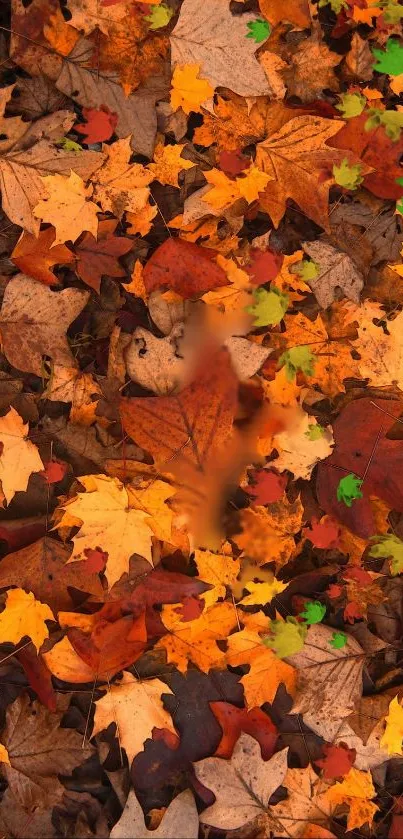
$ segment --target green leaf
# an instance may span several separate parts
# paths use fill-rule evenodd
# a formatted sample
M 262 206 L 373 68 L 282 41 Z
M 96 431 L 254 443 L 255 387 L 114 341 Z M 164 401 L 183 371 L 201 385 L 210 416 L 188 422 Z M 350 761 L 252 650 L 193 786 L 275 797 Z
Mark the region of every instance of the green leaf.
M 400 137 L 400 133 L 403 128 L 403 112 L 388 110 L 383 111 L 378 108 L 372 108 L 368 110 L 369 117 L 365 123 L 364 127 L 366 131 L 374 130 L 376 128 L 380 125 L 384 126 L 387 136 L 394 141 L 398 141 Z
M 372 546 L 369 552 L 370 556 L 378 558 L 389 558 L 390 562 L 391 574 L 394 576 L 403 572 L 403 541 L 393 534 L 374 536 L 373 540 L 377 540 L 377 543 Z
M 269 22 L 263 19 L 258 19 L 251 21 L 246 25 L 249 31 L 246 37 L 251 38 L 257 43 L 261 43 L 269 37 L 271 30 Z
M 337 489 L 337 500 L 342 501 L 349 507 L 351 507 L 354 500 L 364 497 L 361 491 L 361 488 L 363 481 L 353 473 L 351 473 L 340 479 Z
M 153 6 L 149 15 L 144 19 L 149 22 L 149 26 L 150 30 L 156 30 L 165 27 L 169 22 L 174 14 L 174 10 L 163 4 L 162 4 L 157 6 Z
M 304 611 L 300 613 L 300 617 L 304 619 L 308 625 L 319 623 L 322 621 L 326 613 L 326 606 L 319 601 L 311 601 L 306 603 Z
M 308 346 L 297 346 L 285 351 L 280 357 L 278 363 L 279 368 L 285 366 L 287 379 L 291 381 L 295 378 L 297 371 L 300 370 L 306 375 L 311 376 L 314 374 L 315 357 Z
M 277 620 L 273 620 L 270 625 L 270 635 L 262 639 L 264 644 L 275 652 L 278 658 L 284 658 L 300 651 L 303 647 L 307 629 L 306 625 L 297 621 L 294 617 L 288 616 L 285 621 Z
M 360 163 L 350 165 L 346 157 L 338 167 L 335 163 L 333 166 L 333 175 L 336 183 L 345 188 L 351 190 L 357 189 L 359 185 L 363 182 L 363 178 L 361 174 L 361 167 Z
M 389 38 L 386 44 L 385 50 L 373 48 L 372 52 L 377 61 L 374 65 L 373 69 L 381 73 L 386 73 L 395 76 L 403 73 L 403 47 L 396 38 Z
M 403 7 L 393 0 L 387 0 L 384 2 L 379 2 L 379 7 L 383 9 L 383 17 L 386 23 L 394 25 L 398 24 L 403 17 Z
M 340 103 L 336 107 L 342 114 L 345 119 L 349 119 L 360 115 L 363 111 L 366 105 L 366 98 L 360 94 L 356 93 L 350 94 L 346 93 L 340 95 Z
M 325 428 L 319 424 L 309 424 L 308 429 L 305 433 L 305 435 L 309 440 L 314 441 L 321 439 L 325 431 Z
M 82 146 L 67 137 L 63 137 L 55 143 L 62 148 L 67 151 L 75 152 L 79 152 L 83 150 Z
M 254 305 L 246 308 L 246 311 L 255 316 L 254 326 L 260 327 L 270 325 L 277 325 L 282 319 L 288 307 L 289 301 L 288 295 L 284 294 L 276 287 L 272 286 L 270 291 L 260 288 L 254 291 L 253 296 L 255 301 Z
M 348 3 L 344 0 L 319 0 L 318 6 L 319 8 L 324 7 L 329 4 L 333 12 L 337 15 L 344 9 L 348 9 Z
M 396 211 L 400 213 L 403 217 L 403 200 L 400 200 L 396 205 Z
M 334 632 L 331 640 L 330 641 L 331 646 L 336 649 L 340 649 L 344 647 L 347 643 L 348 639 L 346 633 L 339 631 Z
M 320 270 L 319 265 L 312 260 L 308 259 L 303 260 L 299 263 L 298 268 L 298 273 L 305 283 L 309 285 L 311 281 L 315 279 L 318 275 Z

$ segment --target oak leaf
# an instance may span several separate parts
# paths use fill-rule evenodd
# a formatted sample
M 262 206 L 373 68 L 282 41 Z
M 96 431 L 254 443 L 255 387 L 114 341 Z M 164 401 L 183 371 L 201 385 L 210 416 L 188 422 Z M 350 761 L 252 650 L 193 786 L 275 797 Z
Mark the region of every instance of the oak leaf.
M 135 509 L 130 500 L 130 493 L 119 480 L 102 475 L 88 475 L 80 478 L 80 482 L 85 487 L 85 492 L 79 492 L 77 496 L 65 502 L 60 508 L 61 516 L 56 527 L 79 525 L 79 532 L 73 538 L 74 547 L 69 562 L 79 559 L 84 562 L 86 558 L 85 549 L 99 547 L 109 555 L 105 571 L 110 588 L 124 573 L 128 572 L 130 556 L 134 553 L 140 554 L 152 565 L 151 546 L 152 532 L 148 524 L 148 514 L 141 510 Z
M 43 471 L 43 464 L 36 446 L 27 438 L 29 431 L 29 425 L 24 423 L 21 417 L 14 408 L 10 407 L 9 411 L 0 420 L 0 442 L 1 446 L 0 457 L 0 484 L 4 498 L 8 504 L 17 492 L 27 490 L 30 475 L 35 472 Z
M 161 648 L 166 651 L 168 663 L 174 663 L 181 672 L 186 672 L 189 662 L 193 662 L 202 671 L 208 673 L 210 669 L 223 667 L 225 662 L 225 653 L 217 646 L 217 641 L 226 640 L 229 632 L 233 629 L 237 622 L 236 613 L 232 604 L 226 602 L 217 603 L 204 611 L 199 617 L 190 622 L 184 622 L 180 610 L 180 604 L 164 606 L 162 612 L 162 621 L 168 632 L 157 644 L 157 648 Z
M 54 228 L 50 227 L 42 231 L 36 237 L 29 233 L 23 233 L 11 254 L 11 258 L 21 271 L 27 275 L 49 286 L 59 283 L 58 279 L 53 272 L 49 269 L 59 264 L 68 264 L 74 261 L 74 254 L 63 244 L 54 246 L 55 234 Z
M 218 86 L 228 88 L 243 96 L 261 96 L 270 92 L 264 72 L 255 56 L 257 46 L 252 39 L 247 39 L 248 23 L 257 20 L 252 14 L 234 15 L 226 5 L 218 4 L 213 0 L 207 0 L 202 5 L 196 0 L 184 0 L 177 23 L 170 36 L 173 65 L 195 63 L 199 65 L 201 76 L 208 80 L 214 90 Z
M 130 765 L 137 754 L 143 750 L 145 740 L 151 737 L 154 728 L 165 729 L 173 734 L 176 734 L 170 715 L 163 707 L 160 695 L 173 693 L 169 687 L 159 679 L 138 680 L 125 670 L 119 683 L 112 684 L 105 696 L 95 702 L 95 715 L 92 736 L 96 735 L 108 727 L 112 723 L 116 723 L 117 733 L 121 746 L 125 749 Z
M 242 734 L 235 746 L 231 760 L 227 761 L 216 757 L 210 757 L 193 765 L 198 780 L 215 794 L 215 803 L 203 811 L 201 823 L 225 830 L 232 830 L 243 827 L 251 822 L 258 816 L 266 816 L 270 797 L 283 782 L 287 769 L 287 757 L 288 749 L 284 749 L 271 757 L 269 761 L 262 761 L 259 745 L 247 734 Z
M 31 592 L 27 593 L 23 589 L 17 588 L 8 591 L 4 610 L 0 615 L 0 642 L 10 642 L 16 645 L 26 635 L 30 637 L 38 652 L 45 639 L 49 637 L 49 633 L 45 620 L 54 620 L 54 616 L 48 605 L 36 600 Z
M 11 279 L 6 288 L 0 313 L 0 328 L 4 353 L 9 363 L 18 369 L 42 376 L 42 355 L 48 355 L 57 363 L 71 368 L 75 363 L 67 341 L 66 331 L 70 324 L 80 313 L 88 301 L 89 293 L 73 288 L 67 288 L 55 293 L 37 281 L 23 274 L 18 274 Z
M 272 178 L 266 190 L 260 197 L 261 206 L 270 216 L 274 225 L 278 226 L 285 212 L 287 199 L 292 199 L 306 215 L 326 230 L 328 229 L 328 198 L 331 181 L 331 177 L 320 180 L 321 173 L 336 163 L 340 162 L 347 153 L 331 149 L 326 142 L 336 134 L 343 124 L 340 120 L 330 120 L 315 116 L 301 116 L 293 117 L 290 110 L 290 119 L 277 131 L 257 146 L 256 165 Z M 315 203 L 312 202 L 312 194 L 315 194 Z

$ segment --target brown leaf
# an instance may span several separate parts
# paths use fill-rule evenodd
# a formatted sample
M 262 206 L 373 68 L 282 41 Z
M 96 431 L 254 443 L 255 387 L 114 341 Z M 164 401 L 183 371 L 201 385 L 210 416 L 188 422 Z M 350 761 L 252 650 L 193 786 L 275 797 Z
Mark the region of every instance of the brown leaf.
M 132 240 L 115 236 L 111 233 L 102 234 L 104 222 L 100 222 L 97 241 L 91 233 L 86 233 L 75 247 L 75 252 L 77 259 L 76 272 L 87 285 L 99 293 L 102 276 L 123 277 L 126 273 L 123 267 L 118 263 L 118 257 L 122 256 L 130 250 L 133 244 Z

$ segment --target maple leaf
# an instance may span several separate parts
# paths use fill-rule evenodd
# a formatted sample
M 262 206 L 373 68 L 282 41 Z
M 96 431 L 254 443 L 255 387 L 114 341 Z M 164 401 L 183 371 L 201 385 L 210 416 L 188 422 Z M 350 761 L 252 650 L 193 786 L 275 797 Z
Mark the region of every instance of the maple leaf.
M 149 24 L 149 29 L 154 30 L 165 27 L 170 21 L 174 14 L 173 10 L 163 3 L 157 7 L 152 8 L 149 14 L 146 18 Z
M 188 662 L 192 662 L 204 672 L 208 673 L 210 669 L 223 667 L 225 660 L 225 653 L 217 646 L 217 641 L 227 639 L 228 633 L 233 629 L 237 622 L 236 613 L 232 604 L 226 602 L 215 604 L 203 612 L 200 617 L 190 622 L 183 622 L 179 609 L 180 604 L 164 606 L 162 612 L 162 621 L 168 632 L 158 643 L 157 648 L 165 649 L 167 656 L 167 662 L 175 664 L 181 672 L 187 672 Z
M 250 508 L 242 511 L 240 516 L 243 532 L 233 537 L 235 542 L 243 551 L 249 557 L 262 566 L 270 556 L 270 561 L 275 561 L 278 567 L 285 565 L 292 557 L 295 551 L 295 543 L 293 535 L 301 529 L 303 516 L 303 508 L 298 496 L 294 502 L 290 503 L 288 499 L 270 504 L 266 507 L 260 507 Z
M 228 636 L 228 650 L 226 656 L 228 665 L 235 667 L 244 664 L 250 664 L 250 671 L 242 677 L 241 682 L 244 688 L 246 704 L 248 708 L 259 707 L 266 702 L 273 703 L 280 684 L 284 684 L 289 694 L 294 695 L 296 680 L 294 668 L 276 656 L 274 652 L 268 648 L 257 632 L 252 629 L 247 628 Z
M 326 143 L 345 124 L 338 120 L 331 120 L 314 116 L 300 116 L 292 118 L 290 113 L 290 120 L 267 139 L 257 145 L 256 165 L 272 178 L 265 192 L 260 198 L 261 207 L 270 215 L 274 225 L 278 226 L 285 212 L 287 199 L 292 199 L 306 215 L 326 230 L 328 229 L 328 197 L 331 179 L 319 180 L 320 173 L 328 167 L 341 161 L 347 154 L 330 149 Z M 315 194 L 315 204 L 312 203 L 312 194 Z
M 255 317 L 254 326 L 259 327 L 269 325 L 277 325 L 282 319 L 288 307 L 289 301 L 289 297 L 278 290 L 275 286 L 271 286 L 270 292 L 261 288 L 254 290 L 253 294 L 254 300 L 254 305 L 247 307 L 247 311 Z
M 254 484 L 245 488 L 246 492 L 254 498 L 256 506 L 263 506 L 280 500 L 284 493 L 287 483 L 286 477 L 282 475 L 277 475 L 273 470 L 260 470 L 262 471 L 251 473 Z
M 377 60 L 374 65 L 373 69 L 381 73 L 386 73 L 395 76 L 401 74 L 403 71 L 403 48 L 397 39 L 389 38 L 387 42 L 384 50 L 373 48 L 372 53 Z
M 360 346 L 361 352 L 361 359 L 358 365 L 361 375 L 380 386 L 396 382 L 400 388 L 403 384 L 403 351 L 401 327 L 403 321 L 402 312 L 393 320 L 387 320 L 387 333 L 383 332 L 382 325 L 385 314 L 378 303 L 366 302 L 363 306 L 352 311 L 351 316 L 358 325 L 358 339 L 355 343 L 356 347 Z M 370 356 L 374 357 L 371 365 Z
M 101 204 L 103 210 L 108 210 L 120 219 L 125 211 L 136 213 L 144 208 L 147 203 L 149 195 L 148 185 L 152 179 L 152 175 L 139 163 L 130 164 L 131 149 L 129 136 L 103 148 L 107 158 L 102 167 L 97 172 L 94 199 Z
M 225 598 L 226 592 L 226 586 L 231 586 L 238 576 L 240 569 L 240 563 L 238 559 L 233 559 L 231 555 L 219 554 L 208 551 L 195 550 L 195 561 L 197 566 L 199 578 L 210 585 L 210 590 L 205 592 L 202 596 L 206 608 L 210 607 L 220 598 Z
M 287 768 L 287 749 L 283 749 L 266 762 L 261 759 L 259 745 L 247 734 L 242 734 L 235 747 L 230 762 L 216 757 L 210 757 L 195 764 L 194 768 L 198 780 L 215 794 L 215 803 L 203 811 L 201 823 L 225 830 L 233 830 L 244 826 L 259 816 L 266 815 L 269 800 L 274 791 L 282 784 Z
M 321 835 L 320 830 L 327 822 L 333 810 L 333 805 L 326 797 L 327 785 L 323 780 L 318 778 L 311 765 L 303 769 L 288 769 L 282 784 L 287 790 L 289 798 L 269 808 L 270 826 L 276 836 L 301 838 L 305 836 L 307 821 L 313 825 L 312 833 L 308 833 L 309 836 L 318 838 L 322 836 L 326 839 L 330 835 L 325 832 Z
M 125 255 L 132 247 L 132 241 L 121 237 L 114 236 L 115 222 L 111 226 L 109 221 L 101 221 L 98 230 L 98 240 L 90 233 L 86 233 L 74 247 L 77 262 L 75 271 L 85 283 L 99 293 L 102 276 L 123 277 L 126 273 L 123 267 L 118 263 L 118 257 Z
M 58 278 L 49 269 L 59 264 L 68 264 L 74 261 L 74 254 L 63 244 L 54 246 L 55 230 L 50 226 L 36 237 L 29 233 L 23 233 L 13 251 L 11 257 L 14 262 L 23 273 L 49 286 L 58 283 Z
M 315 418 L 302 411 L 302 409 L 291 409 L 286 422 L 286 429 L 273 435 L 273 445 L 279 452 L 279 456 L 273 462 L 274 467 L 281 473 L 286 469 L 294 474 L 295 478 L 309 479 L 316 464 L 331 455 L 334 442 L 331 428 L 320 430 L 319 436 L 314 433 L 318 426 Z
M 315 760 L 315 765 L 322 769 L 323 773 L 323 778 L 326 780 L 347 775 L 351 768 L 356 758 L 356 753 L 355 749 L 350 749 L 344 745 L 324 744 L 323 749 L 324 757 L 319 760 Z
M 267 715 L 257 707 L 249 711 L 244 708 L 240 709 L 230 703 L 221 701 L 214 701 L 209 703 L 214 714 L 222 729 L 223 735 L 215 753 L 216 757 L 230 758 L 233 752 L 234 747 L 242 732 L 246 733 L 258 741 L 260 745 L 263 759 L 268 760 L 273 754 L 277 740 L 277 732 L 275 726 Z
M 351 473 L 341 478 L 337 487 L 337 500 L 342 501 L 349 507 L 351 507 L 354 500 L 364 497 L 361 491 L 361 486 L 363 482 L 357 475 Z
M 263 638 L 265 645 L 275 652 L 276 656 L 281 659 L 285 658 L 300 651 L 303 647 L 307 631 L 306 625 L 297 621 L 293 616 L 287 616 L 286 620 L 275 620 L 270 622 L 269 635 Z
M 55 230 L 55 245 L 69 241 L 75 241 L 81 233 L 85 230 L 96 235 L 98 227 L 97 207 L 90 199 L 94 190 L 91 186 L 85 187 L 84 181 L 72 170 L 69 178 L 59 175 L 49 175 L 42 178 L 47 197 L 37 203 L 33 210 L 34 216 L 40 219 L 54 224 Z
M 110 833 L 111 839 L 120 839 L 130 834 L 133 838 L 142 836 L 142 839 L 165 839 L 176 834 L 184 839 L 197 839 L 199 832 L 199 818 L 193 794 L 190 790 L 185 790 L 177 795 L 163 811 L 163 816 L 159 826 L 151 830 L 147 829 L 145 822 L 142 808 L 133 790 L 130 790 L 122 815 Z
M 364 823 L 372 824 L 374 815 L 380 809 L 370 799 L 376 795 L 370 772 L 365 772 L 352 767 L 342 781 L 337 783 L 326 792 L 326 797 L 329 802 L 333 804 L 346 804 L 349 808 L 349 813 L 347 821 L 347 830 L 353 830 L 361 827 Z
M 228 285 L 226 275 L 222 267 L 215 262 L 216 252 L 182 240 L 170 238 L 157 248 L 143 270 L 143 281 L 148 294 L 161 288 L 167 287 L 186 299 L 203 293 L 219 287 Z
M 228 88 L 244 96 L 260 96 L 269 93 L 269 89 L 265 74 L 255 56 L 257 45 L 246 37 L 248 23 L 256 21 L 256 17 L 250 14 L 232 15 L 229 7 L 217 3 L 213 0 L 206 0 L 202 5 L 196 0 L 184 0 L 181 6 L 179 18 L 170 36 L 173 66 L 196 62 L 200 67 L 201 76 L 210 83 L 212 90 L 211 96 L 217 86 Z
M 21 370 L 32 372 L 39 376 L 43 373 L 42 355 L 48 355 L 57 363 L 71 367 L 75 363 L 67 341 L 66 331 L 71 322 L 77 317 L 88 301 L 89 293 L 76 289 L 68 288 L 56 293 L 37 281 L 30 278 L 23 274 L 18 274 L 11 279 L 6 288 L 0 313 L 0 327 L 4 352 L 10 364 Z
M 374 536 L 373 540 L 377 542 L 369 548 L 369 556 L 386 558 L 390 558 L 390 570 L 392 575 L 403 573 L 403 542 L 393 532 L 385 535 Z
M 259 195 L 266 187 L 270 180 L 270 176 L 263 172 L 256 166 L 252 165 L 246 173 L 236 180 L 241 196 L 246 199 L 249 204 L 258 199 Z
M 213 168 L 209 171 L 205 172 L 205 176 L 208 183 L 212 188 L 203 195 L 203 200 L 216 211 L 221 212 L 231 207 L 241 196 L 238 179 L 236 181 L 229 178 L 225 173 Z
M 16 800 L 27 812 L 24 824 L 35 809 L 48 810 L 61 801 L 62 797 L 66 790 L 59 780 L 58 776 L 68 774 L 93 754 L 93 748 L 88 744 L 83 744 L 81 735 L 74 729 L 60 727 L 64 713 L 63 706 L 54 714 L 37 702 L 31 702 L 27 693 L 23 693 L 7 708 L 5 727 L 2 734 L 2 741 L 8 752 L 10 764 L 2 764 L 1 769 Z
M 158 679 L 152 679 L 141 681 L 135 678 L 129 673 L 125 671 L 121 680 L 111 686 L 105 696 L 95 702 L 95 712 L 92 736 L 96 735 L 108 727 L 111 723 L 115 722 L 121 746 L 125 749 L 130 765 L 137 754 L 143 750 L 145 740 L 151 736 L 154 728 L 165 729 L 174 734 L 176 733 L 169 713 L 164 710 L 161 699 L 161 694 L 172 694 L 171 690 L 165 683 Z
M 153 162 L 148 165 L 148 169 L 153 173 L 155 179 L 163 184 L 178 187 L 178 177 L 181 171 L 190 169 L 194 167 L 196 163 L 181 157 L 185 144 L 169 145 L 164 146 L 161 142 L 155 148 L 153 158 Z
M 316 31 L 308 38 L 304 38 L 290 57 L 289 63 L 281 73 L 288 88 L 288 96 L 296 96 L 304 103 L 311 103 L 316 97 L 320 97 L 324 89 L 338 90 L 338 81 L 333 68 L 339 64 L 341 59 L 340 55 L 334 53 L 318 35 Z M 313 67 L 317 67 L 316 72 L 312 72 Z
M 111 111 L 106 107 L 99 109 L 93 108 L 83 108 L 83 116 L 87 124 L 79 124 L 75 125 L 75 130 L 86 136 L 83 141 L 88 145 L 99 142 L 103 142 L 111 138 L 115 130 L 117 123 L 117 115 Z
M 245 588 L 250 594 L 241 600 L 239 605 L 245 606 L 256 605 L 267 605 L 270 601 L 287 588 L 287 584 L 285 584 L 273 577 L 272 581 L 260 583 L 260 582 L 256 583 L 252 581 L 245 582 Z
M 0 481 L 3 497 L 9 504 L 17 491 L 26 492 L 30 476 L 34 472 L 43 471 L 43 464 L 37 448 L 27 437 L 29 430 L 29 425 L 24 423 L 22 419 L 12 406 L 5 416 L 0 417 L 0 441 L 1 445 L 0 458 Z
M 340 166 L 333 165 L 333 169 L 332 169 L 335 180 L 337 184 L 349 190 L 355 190 L 363 181 L 361 166 L 360 164 L 354 164 L 350 166 L 346 158 L 341 162 Z
M 193 112 L 200 112 L 202 104 L 213 95 L 214 89 L 205 77 L 199 78 L 201 70 L 200 64 L 194 63 L 176 65 L 172 77 L 171 99 L 170 99 L 173 110 L 180 108 L 187 114 Z
M 373 172 L 363 172 L 364 176 L 363 185 L 375 195 L 384 198 L 395 200 L 400 199 L 401 191 L 395 180 L 401 175 L 400 159 L 403 147 L 403 138 L 396 142 L 387 135 L 383 125 L 379 125 L 371 130 L 367 130 L 367 115 L 365 112 L 349 120 L 336 136 L 332 138 L 330 144 L 337 149 L 344 149 L 357 156 L 361 159 L 362 164 L 372 168 Z M 347 157 L 345 152 L 342 157 Z M 332 162 L 340 162 L 341 159 Z
M 323 619 L 326 613 L 326 606 L 319 601 L 308 601 L 305 606 L 304 610 L 300 613 L 299 617 L 304 619 L 308 626 L 309 625 L 320 623 Z
M 389 705 L 389 712 L 385 719 L 386 726 L 380 742 L 380 746 L 386 749 L 389 754 L 403 754 L 402 744 L 403 736 L 403 709 L 396 695 L 391 701 Z
M 304 536 L 310 540 L 314 546 L 322 549 L 335 548 L 339 547 L 340 527 L 335 520 L 328 516 L 323 516 L 319 522 L 315 517 L 312 518 L 310 528 L 306 528 L 304 531 Z
M 280 368 L 285 365 L 287 377 L 291 380 L 295 377 L 297 372 L 300 371 L 309 376 L 313 376 L 316 358 L 308 346 L 302 346 L 298 347 L 294 347 L 286 351 L 280 356 L 278 364 Z
M 36 600 L 32 592 L 26 593 L 23 589 L 17 588 L 8 591 L 4 610 L 0 616 L 0 642 L 10 642 L 16 645 L 26 634 L 30 637 L 38 652 L 44 641 L 49 635 L 49 631 L 44 621 L 49 620 L 54 621 L 54 616 L 49 606 Z
M 130 500 L 130 493 L 118 480 L 102 475 L 89 475 L 80 477 L 80 483 L 86 488 L 84 492 L 65 502 L 60 508 L 62 515 L 57 524 L 58 528 L 79 525 L 79 532 L 73 539 L 74 547 L 69 562 L 86 559 L 85 549 L 99 547 L 109 555 L 105 572 L 110 588 L 129 568 L 130 555 L 137 552 L 151 564 L 151 542 L 152 532 L 147 522 L 148 514 L 142 510 L 134 508 Z

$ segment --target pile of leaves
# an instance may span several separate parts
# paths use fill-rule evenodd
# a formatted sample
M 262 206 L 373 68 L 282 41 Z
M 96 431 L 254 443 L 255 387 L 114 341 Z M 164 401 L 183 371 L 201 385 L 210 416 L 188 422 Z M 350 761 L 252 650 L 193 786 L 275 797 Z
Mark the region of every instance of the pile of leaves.
M 209 839 L 376 837 L 403 836 L 403 483 L 403 105 L 402 5 L 393 0 L 29 0 L 1 6 L 0 255 L 0 832 L 3 837 L 171 837 Z

